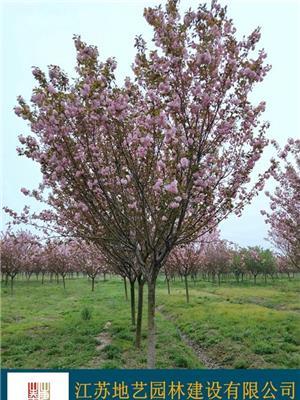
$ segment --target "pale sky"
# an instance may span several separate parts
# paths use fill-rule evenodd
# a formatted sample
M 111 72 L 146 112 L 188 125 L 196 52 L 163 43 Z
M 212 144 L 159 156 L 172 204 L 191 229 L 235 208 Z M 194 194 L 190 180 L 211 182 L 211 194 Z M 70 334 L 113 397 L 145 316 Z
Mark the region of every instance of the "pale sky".
M 30 132 L 24 121 L 15 116 L 12 110 L 16 102 L 16 97 L 20 94 L 29 100 L 34 82 L 31 72 L 31 66 L 38 66 L 45 70 L 48 64 L 58 64 L 68 73 L 74 75 L 75 53 L 72 38 L 73 34 L 80 34 L 83 40 L 98 47 L 102 58 L 114 56 L 118 63 L 117 75 L 120 80 L 131 73 L 130 68 L 135 53 L 133 45 L 135 35 L 142 33 L 145 39 L 151 38 L 151 31 L 143 17 L 144 6 L 156 5 L 165 1 L 128 0 L 94 1 L 76 1 L 40 0 L 2 1 L 1 14 L 1 69 L 2 96 L 1 100 L 2 166 L 2 203 L 19 212 L 28 201 L 20 192 L 21 186 L 31 189 L 36 187 L 41 179 L 38 167 L 30 160 L 17 156 L 15 148 L 18 144 L 17 135 Z M 253 100 L 258 102 L 264 99 L 267 103 L 265 117 L 271 124 L 268 134 L 269 139 L 274 138 L 282 144 L 286 143 L 288 137 L 299 137 L 300 85 L 299 73 L 300 69 L 300 1 L 278 0 L 222 0 L 221 4 L 228 4 L 228 14 L 234 21 L 239 35 L 248 34 L 257 26 L 262 26 L 262 38 L 259 46 L 268 52 L 268 61 L 273 67 L 267 78 L 254 93 Z M 262 192 L 245 211 L 241 218 L 231 217 L 221 224 L 222 237 L 244 246 L 253 245 L 270 246 L 264 239 L 267 235 L 267 228 L 259 210 L 268 208 L 268 200 Z M 183 11 L 189 7 L 196 8 L 200 1 L 193 0 L 181 0 L 181 7 Z M 260 162 L 258 170 L 264 170 L 272 152 L 268 151 L 266 155 Z M 274 182 L 269 181 L 267 189 L 272 190 Z M 3 224 L 7 221 L 7 217 L 3 216 Z

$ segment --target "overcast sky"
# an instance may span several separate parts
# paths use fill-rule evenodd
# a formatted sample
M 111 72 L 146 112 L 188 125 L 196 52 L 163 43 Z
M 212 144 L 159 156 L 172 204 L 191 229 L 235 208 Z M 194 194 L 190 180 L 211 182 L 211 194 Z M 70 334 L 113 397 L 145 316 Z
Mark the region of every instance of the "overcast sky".
M 2 203 L 18 211 L 29 201 L 20 192 L 21 187 L 32 188 L 36 187 L 40 179 L 39 169 L 31 161 L 16 155 L 17 138 L 19 134 L 29 132 L 25 122 L 14 115 L 12 109 L 16 103 L 16 98 L 20 93 L 29 100 L 34 82 L 31 73 L 31 66 L 38 66 L 45 70 L 48 64 L 58 64 L 69 73 L 74 74 L 75 54 L 72 38 L 73 34 L 80 34 L 87 43 L 98 46 L 101 57 L 115 56 L 118 62 L 118 76 L 120 80 L 131 73 L 130 68 L 135 52 L 133 46 L 135 35 L 142 34 L 148 40 L 151 36 L 151 31 L 143 17 L 143 7 L 165 2 L 144 0 L 94 1 L 37 1 L 25 0 L 21 2 L 12 0 L 2 2 L 1 22 L 2 82 L 1 116 L 2 148 Z M 268 61 L 273 67 L 268 76 L 252 96 L 254 101 L 266 100 L 267 104 L 265 117 L 271 124 L 268 134 L 268 138 L 274 138 L 284 145 L 288 137 L 298 137 L 300 130 L 299 118 L 300 104 L 299 97 L 300 45 L 300 1 L 252 0 L 229 0 L 220 2 L 228 5 L 228 12 L 234 21 L 240 36 L 250 33 L 256 26 L 262 26 L 262 38 L 260 44 L 268 52 Z M 268 200 L 262 192 L 245 211 L 241 218 L 231 217 L 221 225 L 222 236 L 243 246 L 254 245 L 270 246 L 264 239 L 267 235 L 267 229 L 259 210 L 268 207 Z M 181 0 L 181 8 L 196 7 L 200 1 L 188 0 Z M 259 169 L 265 169 L 272 153 L 270 149 L 260 162 Z M 268 190 L 274 188 L 274 182 L 268 182 Z M 4 215 L 3 224 L 8 220 Z

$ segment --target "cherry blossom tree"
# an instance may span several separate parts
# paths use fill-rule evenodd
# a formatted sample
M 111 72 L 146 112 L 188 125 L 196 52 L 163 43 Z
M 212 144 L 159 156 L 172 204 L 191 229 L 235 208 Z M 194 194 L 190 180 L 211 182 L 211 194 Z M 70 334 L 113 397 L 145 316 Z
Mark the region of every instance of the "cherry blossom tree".
M 234 275 L 236 279 L 237 282 L 239 282 L 241 277 L 241 281 L 243 282 L 245 272 L 246 273 L 247 272 L 246 267 L 244 260 L 243 253 L 243 249 L 236 245 L 232 245 L 234 246 L 231 248 L 230 265 L 230 270 Z
M 254 283 L 256 284 L 257 276 L 261 273 L 263 272 L 263 264 L 262 249 L 258 246 L 254 246 L 256 247 L 250 247 L 246 249 L 243 250 L 243 259 L 248 272 L 252 274 L 254 279 Z
M 188 280 L 188 276 L 195 272 L 198 266 L 199 262 L 199 256 L 200 248 L 197 248 L 196 243 L 192 243 L 185 246 L 181 246 L 174 249 L 171 253 L 168 259 L 167 263 L 171 264 L 176 271 L 179 275 L 184 277 L 186 296 L 186 300 L 189 304 L 189 295 Z
M 295 267 L 291 262 L 289 258 L 281 254 L 277 256 L 277 271 L 281 274 L 282 274 L 286 273 L 287 274 L 289 281 L 291 278 L 291 274 L 293 274 L 297 271 Z
M 66 288 L 65 279 L 68 272 L 72 271 L 73 266 L 75 262 L 73 258 L 74 256 L 72 245 L 70 245 L 70 242 L 65 242 L 58 240 L 49 240 L 46 245 L 45 252 L 44 256 L 47 263 L 48 270 L 52 271 L 56 275 L 58 283 L 58 278 L 59 274 L 62 278 L 64 290 Z
M 31 215 L 31 219 L 58 226 L 62 233 L 93 241 L 103 248 L 121 246 L 125 254 L 131 254 L 131 264 L 138 264 L 148 287 L 148 367 L 155 367 L 155 295 L 156 279 L 172 248 L 195 240 L 201 232 L 209 231 L 231 213 L 241 214 L 242 210 L 263 187 L 273 165 L 250 186 L 250 174 L 268 142 L 264 134 L 269 124 L 260 121 L 265 107 L 264 101 L 254 106 L 248 97 L 256 83 L 261 82 L 270 68 L 265 62 L 265 51 L 254 51 L 261 34 L 257 28 L 248 37 L 238 40 L 235 34 L 236 30 L 224 7 L 213 1 L 210 8 L 201 4 L 196 11 L 190 10 L 180 17 L 176 0 L 168 0 L 164 10 L 161 6 L 145 9 L 144 16 L 154 31 L 154 49 L 148 50 L 142 36 L 136 39 L 137 54 L 133 66 L 134 80 L 126 78 L 123 86 L 117 86 L 114 74 L 117 62 L 112 58 L 99 62 L 97 48 L 87 45 L 78 37 L 74 38 L 77 54 L 76 79 L 71 81 L 58 66 L 50 66 L 48 76 L 38 68 L 32 69 L 38 85 L 33 89 L 30 106 L 21 96 L 15 113 L 29 122 L 33 135 L 21 136 L 19 154 L 29 157 L 40 165 L 43 179 L 38 189 L 30 191 L 24 188 L 22 192 L 46 203 L 48 208 L 40 213 Z M 21 217 L 27 220 L 29 212 L 27 208 Z
M 266 193 L 270 200 L 271 212 L 262 211 L 262 214 L 266 216 L 266 222 L 270 225 L 269 238 L 272 244 L 293 264 L 296 269 L 300 269 L 300 140 L 296 140 L 290 139 L 282 152 L 277 145 L 279 152 L 279 157 L 285 161 L 284 167 L 273 172 L 273 176 L 278 184 L 273 195 L 266 191 Z M 293 161 L 289 159 L 288 154 L 294 157 Z
M 94 291 L 95 279 L 98 273 L 103 272 L 108 272 L 108 268 L 104 257 L 100 250 L 92 243 L 88 243 L 81 241 L 76 241 L 69 243 L 72 248 L 72 255 L 74 262 L 78 267 L 80 271 L 86 273 L 92 282 L 92 291 Z
M 19 272 L 28 270 L 36 260 L 36 255 L 39 247 L 37 237 L 26 231 L 19 231 L 15 233 L 8 231 L 2 234 L 0 243 L 1 247 L 1 267 L 2 273 L 6 274 L 11 280 L 11 294 L 13 294 L 13 286 L 14 280 L 16 276 Z
M 222 274 L 227 273 L 229 269 L 231 258 L 231 252 L 229 247 L 226 241 L 220 239 L 215 241 L 208 244 L 203 250 L 202 262 L 207 273 L 212 275 L 214 282 L 215 280 L 215 276 L 219 277 L 218 278 L 218 284 L 221 285 L 221 278 Z

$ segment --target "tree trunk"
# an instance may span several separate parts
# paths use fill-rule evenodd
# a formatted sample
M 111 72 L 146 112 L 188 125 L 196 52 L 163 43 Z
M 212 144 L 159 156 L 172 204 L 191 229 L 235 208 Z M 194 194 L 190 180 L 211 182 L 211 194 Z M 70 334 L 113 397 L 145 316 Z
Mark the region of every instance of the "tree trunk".
M 140 348 L 141 344 L 142 328 L 142 324 L 143 304 L 143 295 L 144 281 L 141 277 L 139 280 L 138 278 L 138 303 L 137 316 L 136 335 L 136 347 L 139 348 Z
M 147 362 L 147 368 L 150 369 L 154 369 L 155 367 L 155 346 L 156 342 L 155 333 L 155 284 L 156 284 L 155 280 L 152 280 L 148 281 L 148 339 Z
M 11 276 L 11 295 L 13 295 L 13 284 L 14 276 Z
M 256 286 L 256 275 L 254 275 L 254 283 Z
M 186 299 L 187 303 L 189 303 L 189 291 L 188 284 L 187 275 L 185 275 L 184 278 L 185 283 Z
M 44 284 L 44 279 L 45 273 L 42 273 L 42 284 Z
M 125 296 L 126 301 L 128 301 L 128 297 L 127 282 L 126 277 L 123 277 L 124 284 Z
M 63 283 L 64 290 L 66 288 L 65 283 L 65 275 L 62 275 Z
M 94 288 L 95 278 L 93 275 L 92 280 L 92 291 L 94 291 Z
M 221 276 L 222 275 L 218 274 L 218 286 L 222 285 L 221 284 Z
M 130 281 L 130 285 L 131 309 L 131 317 L 132 325 L 135 326 L 135 281 Z
M 166 279 L 167 283 L 168 293 L 170 296 L 170 281 L 167 277 Z

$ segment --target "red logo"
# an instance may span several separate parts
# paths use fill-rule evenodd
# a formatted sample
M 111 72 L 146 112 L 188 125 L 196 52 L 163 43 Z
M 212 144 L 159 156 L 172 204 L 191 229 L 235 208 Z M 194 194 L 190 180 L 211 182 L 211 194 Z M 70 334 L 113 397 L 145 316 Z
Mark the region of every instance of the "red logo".
M 50 400 L 50 383 L 48 382 L 29 382 L 28 385 L 28 395 L 27 400 Z

